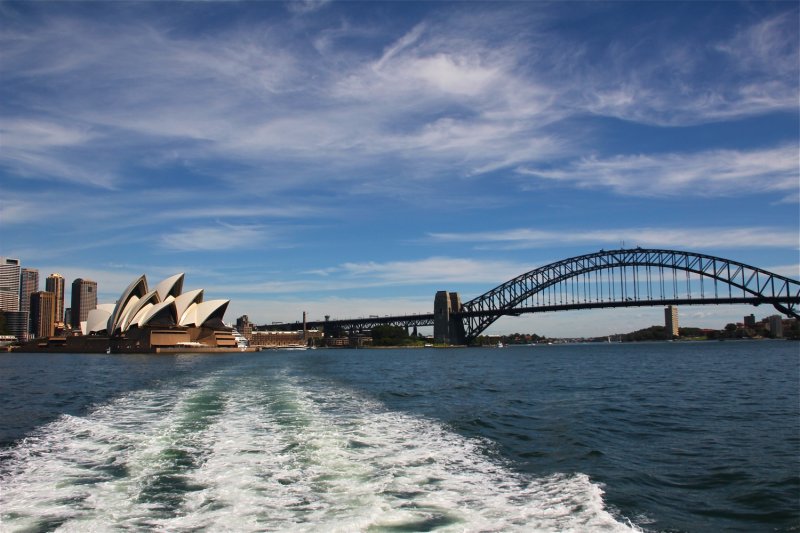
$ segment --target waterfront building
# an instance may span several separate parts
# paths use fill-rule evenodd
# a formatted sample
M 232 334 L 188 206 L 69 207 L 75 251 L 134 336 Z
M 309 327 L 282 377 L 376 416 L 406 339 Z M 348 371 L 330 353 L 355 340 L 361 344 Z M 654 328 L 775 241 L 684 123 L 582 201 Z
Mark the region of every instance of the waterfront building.
M 53 273 L 45 279 L 45 290 L 54 294 L 55 300 L 55 323 L 57 324 L 65 321 L 64 311 L 65 279 L 58 273 Z
M 80 331 L 82 322 L 86 322 L 90 311 L 97 307 L 97 283 L 93 281 L 79 278 L 72 282 L 71 305 L 71 327 Z
M 27 338 L 28 317 L 28 313 L 17 311 L 2 311 L 6 322 L 6 326 L 10 334 L 20 341 L 23 339 Z
M 0 311 L 15 312 L 19 311 L 21 269 L 19 260 L 5 257 L 0 257 Z
M 250 346 L 254 347 L 271 348 L 302 347 L 306 346 L 309 339 L 320 339 L 324 336 L 321 330 L 305 330 L 297 330 L 295 331 L 252 331 L 246 338 Z
M 55 293 L 44 291 L 38 291 L 31 294 L 30 301 L 31 317 L 30 321 L 33 325 L 34 330 L 32 332 L 36 338 L 49 337 L 54 335 L 55 331 Z
M 253 330 L 253 326 L 249 319 L 248 315 L 243 315 L 237 319 L 236 324 L 236 330 L 247 339 L 248 339 L 251 334 Z
M 39 274 L 38 269 L 24 268 L 21 268 L 19 306 L 20 311 L 28 313 L 29 318 L 28 333 L 33 335 L 34 331 L 34 325 L 32 320 L 31 305 L 31 298 L 33 294 L 39 290 Z
M 743 323 L 746 328 L 750 328 L 751 329 L 755 328 L 756 324 L 756 320 L 754 314 L 750 314 L 750 315 L 744 317 Z
M 767 318 L 768 326 L 771 335 L 776 338 L 783 338 L 783 317 L 780 315 L 772 315 Z
M 668 338 L 673 338 L 679 336 L 679 332 L 678 311 L 677 307 L 671 305 L 666 307 L 664 311 L 665 319 L 665 332 Z

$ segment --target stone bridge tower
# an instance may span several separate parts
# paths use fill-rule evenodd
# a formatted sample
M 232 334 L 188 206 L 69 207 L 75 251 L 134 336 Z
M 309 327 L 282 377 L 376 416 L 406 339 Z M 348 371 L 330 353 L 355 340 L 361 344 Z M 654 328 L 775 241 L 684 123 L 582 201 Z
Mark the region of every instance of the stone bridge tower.
M 456 345 L 465 344 L 465 332 L 463 322 L 458 314 L 462 311 L 462 306 L 459 294 L 455 292 L 451 293 L 446 291 L 438 291 L 435 296 L 434 305 L 434 342 L 438 344 L 445 344 Z

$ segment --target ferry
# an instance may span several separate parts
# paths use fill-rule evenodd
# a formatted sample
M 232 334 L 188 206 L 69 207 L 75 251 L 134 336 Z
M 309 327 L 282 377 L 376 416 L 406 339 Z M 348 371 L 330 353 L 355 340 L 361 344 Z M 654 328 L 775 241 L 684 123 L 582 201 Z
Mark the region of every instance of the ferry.
M 17 342 L 17 338 L 15 336 L 11 335 L 0 335 L 0 347 L 5 346 L 7 346 L 16 342 Z
M 246 338 L 237 330 L 234 327 L 231 332 L 232 335 L 236 341 L 237 347 L 243 351 L 248 348 L 249 344 Z

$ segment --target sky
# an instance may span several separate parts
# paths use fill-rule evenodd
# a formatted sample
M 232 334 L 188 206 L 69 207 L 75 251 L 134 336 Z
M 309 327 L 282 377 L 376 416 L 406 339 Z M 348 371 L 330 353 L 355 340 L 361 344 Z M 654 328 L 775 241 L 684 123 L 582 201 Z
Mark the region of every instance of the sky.
M 41 284 L 51 272 L 97 280 L 100 302 L 113 303 L 131 280 L 144 273 L 152 285 L 175 273 L 186 272 L 185 289 L 204 288 L 206 299 L 230 298 L 226 322 L 246 313 L 255 324 L 299 320 L 304 309 L 311 319 L 431 312 L 436 290 L 457 291 L 465 302 L 522 273 L 565 258 L 623 246 L 667 248 L 716 255 L 798 279 L 800 275 L 799 3 L 795 2 L 248 2 L 0 2 L 0 254 L 40 271 Z M 551 336 L 594 336 L 664 324 L 661 307 L 526 315 L 499 319 L 488 333 L 534 333 Z M 680 325 L 719 328 L 752 312 L 760 319 L 774 310 L 744 306 L 695 306 L 680 309 Z

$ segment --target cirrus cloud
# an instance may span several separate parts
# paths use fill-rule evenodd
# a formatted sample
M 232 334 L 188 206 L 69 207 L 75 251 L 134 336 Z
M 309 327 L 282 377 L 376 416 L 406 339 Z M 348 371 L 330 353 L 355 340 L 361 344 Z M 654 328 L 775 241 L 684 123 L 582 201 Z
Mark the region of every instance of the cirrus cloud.
M 516 170 L 520 175 L 572 184 L 582 187 L 607 187 L 622 195 L 647 196 L 736 196 L 774 191 L 790 194 L 797 191 L 800 177 L 800 154 L 796 145 L 785 145 L 777 148 L 750 151 L 728 150 L 714 150 L 689 154 L 675 153 L 652 155 L 624 155 L 606 158 L 598 157 L 586 157 L 571 162 L 562 168 L 550 169 L 538 169 L 531 167 L 521 167 Z

